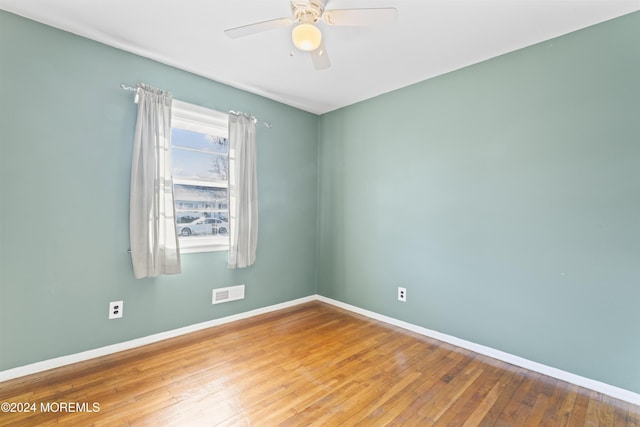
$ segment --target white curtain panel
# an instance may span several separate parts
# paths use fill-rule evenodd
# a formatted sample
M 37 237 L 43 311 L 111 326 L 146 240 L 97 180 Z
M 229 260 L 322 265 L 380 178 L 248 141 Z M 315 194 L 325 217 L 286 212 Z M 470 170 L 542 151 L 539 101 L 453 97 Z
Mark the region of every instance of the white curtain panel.
M 230 239 L 228 261 L 228 267 L 232 269 L 248 267 L 255 262 L 258 231 L 258 200 L 257 196 L 256 139 L 255 121 L 251 118 L 243 115 L 229 114 L 229 139 L 230 179 L 229 183 Z
M 136 95 L 138 106 L 132 161 L 130 196 L 130 246 L 135 278 L 155 277 L 162 274 L 174 274 L 181 272 L 179 245 L 176 231 L 170 149 L 171 123 L 171 109 L 172 99 L 171 94 L 139 83 Z

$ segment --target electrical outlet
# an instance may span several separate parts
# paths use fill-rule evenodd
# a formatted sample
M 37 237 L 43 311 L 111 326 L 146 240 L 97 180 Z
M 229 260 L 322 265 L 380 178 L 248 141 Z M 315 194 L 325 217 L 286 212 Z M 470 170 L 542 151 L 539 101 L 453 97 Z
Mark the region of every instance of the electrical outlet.
M 407 300 L 407 292 L 406 288 L 400 287 L 398 287 L 398 300 L 404 302 L 408 301 Z
M 123 317 L 123 301 L 114 301 L 109 303 L 109 319 L 114 319 Z

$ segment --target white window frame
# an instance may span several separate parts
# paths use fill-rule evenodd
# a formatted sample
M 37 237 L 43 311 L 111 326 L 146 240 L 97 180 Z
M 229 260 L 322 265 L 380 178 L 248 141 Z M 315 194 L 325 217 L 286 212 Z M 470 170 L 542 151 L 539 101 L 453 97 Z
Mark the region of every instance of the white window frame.
M 172 101 L 172 129 L 176 128 L 228 138 L 228 114 L 177 100 Z M 229 249 L 229 232 L 224 239 L 220 236 L 203 237 L 193 238 L 178 236 L 179 244 L 181 253 L 196 253 L 201 252 L 224 251 Z M 228 178 L 226 182 L 207 180 L 196 180 L 177 178 L 173 177 L 173 184 L 193 185 L 206 187 L 219 188 L 229 188 Z M 231 157 L 228 156 L 229 162 L 232 162 Z M 229 218 L 228 207 L 227 209 L 227 218 Z

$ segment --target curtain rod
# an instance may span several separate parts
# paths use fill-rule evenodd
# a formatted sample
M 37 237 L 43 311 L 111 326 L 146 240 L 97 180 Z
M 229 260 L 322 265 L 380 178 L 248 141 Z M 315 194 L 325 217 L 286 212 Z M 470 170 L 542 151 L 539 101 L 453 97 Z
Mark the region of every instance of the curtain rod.
M 262 125 L 270 129 L 272 128 L 272 124 L 270 122 L 262 121 L 258 120 L 254 115 L 249 113 L 239 112 L 233 110 L 229 110 L 228 112 L 229 114 L 240 115 L 248 118 L 254 121 L 254 123 Z M 126 84 L 121 84 L 120 86 L 123 90 L 135 92 L 137 91 L 137 88 L 125 85 Z

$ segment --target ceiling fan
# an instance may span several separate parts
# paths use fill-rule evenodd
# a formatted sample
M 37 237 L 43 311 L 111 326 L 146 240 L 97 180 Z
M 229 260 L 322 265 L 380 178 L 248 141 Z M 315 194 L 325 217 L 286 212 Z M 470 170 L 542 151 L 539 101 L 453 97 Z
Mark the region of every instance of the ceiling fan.
M 310 53 L 315 68 L 319 70 L 328 68 L 330 63 L 325 47 L 322 41 L 322 33 L 316 24 L 320 21 L 329 26 L 365 26 L 388 25 L 395 23 L 398 11 L 394 8 L 335 9 L 331 10 L 325 10 L 326 0 L 291 0 L 292 18 L 284 17 L 237 27 L 225 30 L 225 34 L 230 38 L 234 39 L 269 30 L 295 25 L 292 30 L 292 40 L 295 47 L 300 50 Z

